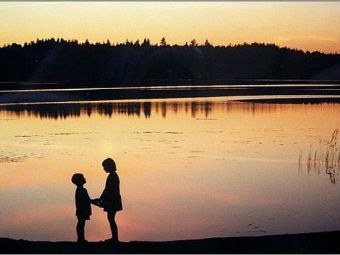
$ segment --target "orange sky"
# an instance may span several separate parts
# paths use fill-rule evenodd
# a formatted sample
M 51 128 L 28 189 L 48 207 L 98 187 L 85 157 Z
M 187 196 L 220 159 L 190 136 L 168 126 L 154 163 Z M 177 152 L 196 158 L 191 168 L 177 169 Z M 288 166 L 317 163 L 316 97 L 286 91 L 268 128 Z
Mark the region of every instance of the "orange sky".
M 102 42 L 108 39 L 112 42 L 123 42 L 127 39 L 134 41 L 138 39 L 150 38 L 152 43 L 159 43 L 160 39 L 164 36 L 169 44 L 183 44 L 195 38 L 198 43 L 203 43 L 207 38 L 213 45 L 222 45 L 257 42 L 274 43 L 283 46 L 313 51 L 318 50 L 324 52 L 340 52 L 340 3 L 334 2 L 323 3 L 319 2 L 0 2 L 0 45 L 8 44 L 13 42 L 22 43 L 40 38 L 52 38 L 77 39 L 81 41 L 88 39 L 92 42 Z

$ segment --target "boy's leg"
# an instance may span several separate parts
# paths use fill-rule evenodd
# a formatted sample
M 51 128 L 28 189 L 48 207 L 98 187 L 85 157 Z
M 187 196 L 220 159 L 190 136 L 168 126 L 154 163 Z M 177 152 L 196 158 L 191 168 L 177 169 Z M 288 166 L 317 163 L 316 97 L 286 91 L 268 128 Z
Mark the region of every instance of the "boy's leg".
M 84 233 L 85 223 L 85 219 L 79 219 L 78 217 L 78 221 L 76 229 L 77 230 L 78 242 L 83 241 L 85 241 Z
M 112 241 L 117 242 L 119 242 L 118 235 L 118 229 L 117 225 L 115 221 L 115 217 L 116 213 L 115 211 L 111 212 L 107 212 L 107 218 L 110 224 L 111 231 L 112 235 Z

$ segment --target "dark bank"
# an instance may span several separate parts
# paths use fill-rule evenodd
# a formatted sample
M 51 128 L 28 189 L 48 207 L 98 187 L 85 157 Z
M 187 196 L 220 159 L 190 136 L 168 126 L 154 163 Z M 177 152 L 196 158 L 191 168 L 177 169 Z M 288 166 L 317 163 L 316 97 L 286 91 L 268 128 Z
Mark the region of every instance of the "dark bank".
M 279 235 L 252 237 L 237 237 L 213 238 L 194 240 L 185 240 L 158 242 L 147 241 L 139 241 L 123 242 L 118 245 L 114 246 L 110 243 L 100 242 L 91 242 L 84 244 L 78 244 L 74 242 L 56 242 L 38 241 L 16 240 L 5 238 L 0 239 L 1 249 L 2 253 L 98 253 L 123 253 L 121 254 L 136 253 L 140 254 L 147 253 L 240 253 L 340 253 L 340 247 L 337 245 L 340 237 L 340 231 L 299 234 Z

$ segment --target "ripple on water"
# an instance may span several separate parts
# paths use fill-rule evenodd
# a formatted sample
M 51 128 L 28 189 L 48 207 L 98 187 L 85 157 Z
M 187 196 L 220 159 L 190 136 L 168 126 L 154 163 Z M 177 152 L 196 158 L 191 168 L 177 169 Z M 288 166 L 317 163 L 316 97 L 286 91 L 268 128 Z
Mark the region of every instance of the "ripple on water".
M 196 118 L 196 120 L 201 121 L 215 121 L 218 119 L 210 118 Z
M 20 162 L 24 161 L 27 157 L 28 156 L 0 156 L 0 163 L 11 163 Z

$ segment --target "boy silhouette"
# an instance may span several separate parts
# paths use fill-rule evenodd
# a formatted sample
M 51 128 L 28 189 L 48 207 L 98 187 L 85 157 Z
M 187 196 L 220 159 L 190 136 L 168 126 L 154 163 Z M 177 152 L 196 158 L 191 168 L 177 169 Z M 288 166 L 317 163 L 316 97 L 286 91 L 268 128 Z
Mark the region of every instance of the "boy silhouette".
M 88 242 L 86 241 L 84 232 L 85 227 L 85 221 L 90 219 L 91 211 L 91 204 L 90 204 L 92 201 L 89 196 L 87 191 L 83 186 L 86 182 L 86 180 L 83 175 L 84 174 L 79 173 L 75 173 L 72 177 L 71 182 L 77 186 L 75 194 L 76 214 L 78 221 L 76 228 L 77 236 L 78 237 L 77 242 L 82 243 Z

